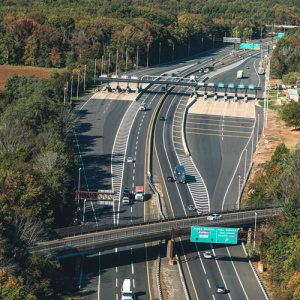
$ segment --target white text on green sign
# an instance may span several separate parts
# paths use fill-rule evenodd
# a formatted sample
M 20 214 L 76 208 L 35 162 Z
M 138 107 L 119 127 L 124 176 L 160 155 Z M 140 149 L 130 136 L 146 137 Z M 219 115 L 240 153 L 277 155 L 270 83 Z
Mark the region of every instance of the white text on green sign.
M 224 83 L 220 83 L 219 82 L 218 87 L 224 87 Z
M 192 227 L 191 228 L 191 236 L 190 241 L 192 242 L 196 242 L 217 243 L 221 243 L 236 244 L 237 242 L 238 229 L 236 228 L 226 228 L 204 227 L 198 227 L 194 226 Z
M 241 49 L 253 49 L 253 44 L 241 43 Z

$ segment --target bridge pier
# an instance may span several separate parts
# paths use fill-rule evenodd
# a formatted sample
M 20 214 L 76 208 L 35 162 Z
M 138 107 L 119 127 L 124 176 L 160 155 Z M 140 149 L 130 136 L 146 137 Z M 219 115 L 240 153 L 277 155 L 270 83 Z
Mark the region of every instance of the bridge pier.
M 226 102 L 228 100 L 228 96 L 226 92 L 224 95 L 224 101 Z
M 248 97 L 246 93 L 244 97 L 244 102 L 247 102 L 248 101 Z

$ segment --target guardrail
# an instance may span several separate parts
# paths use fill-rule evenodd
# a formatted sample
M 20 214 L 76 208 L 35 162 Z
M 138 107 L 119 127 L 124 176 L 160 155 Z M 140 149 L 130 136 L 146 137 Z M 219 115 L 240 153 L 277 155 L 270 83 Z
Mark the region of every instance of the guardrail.
M 160 219 L 158 215 L 151 215 L 145 216 L 146 222 L 144 220 L 144 216 L 138 217 L 131 221 L 126 218 L 122 219 L 120 216 L 121 224 L 117 227 L 109 219 L 106 223 L 103 219 L 100 224 L 90 224 L 80 225 L 62 228 L 56 229 L 52 237 L 53 239 L 78 236 L 86 234 L 99 232 L 104 231 L 115 230 L 116 228 L 126 228 L 134 226 L 140 226 L 146 224 L 155 224 L 159 222 L 166 222 L 179 220 L 199 218 L 199 217 L 208 215 L 206 211 L 203 215 L 200 211 L 199 214 L 192 214 L 187 216 L 181 211 L 174 211 L 174 215 L 177 217 L 171 217 L 170 218 L 171 214 L 167 214 L 164 219 Z M 210 213 L 231 213 L 253 211 L 283 207 L 282 203 L 275 202 L 275 203 L 270 204 L 262 206 L 257 206 L 244 204 L 239 206 L 235 204 L 225 206 L 223 211 L 217 210 L 211 210 Z
M 156 223 L 146 224 L 114 229 L 109 231 L 102 231 L 79 237 L 71 237 L 64 239 L 46 242 L 41 243 L 31 249 L 31 251 L 41 251 L 48 252 L 63 253 L 63 257 L 80 255 L 82 253 L 89 253 L 103 249 L 111 249 L 118 245 L 118 247 L 124 246 L 130 244 L 142 243 L 150 241 L 154 241 L 171 238 L 172 228 L 188 228 L 192 226 L 242 226 L 248 224 L 253 224 L 256 215 L 257 223 L 269 217 L 273 217 L 278 215 L 282 212 L 282 207 L 262 210 L 253 210 L 245 212 L 234 213 L 230 213 L 223 215 L 223 219 L 219 220 L 210 221 L 205 217 L 200 217 L 187 219 L 168 221 L 162 220 Z

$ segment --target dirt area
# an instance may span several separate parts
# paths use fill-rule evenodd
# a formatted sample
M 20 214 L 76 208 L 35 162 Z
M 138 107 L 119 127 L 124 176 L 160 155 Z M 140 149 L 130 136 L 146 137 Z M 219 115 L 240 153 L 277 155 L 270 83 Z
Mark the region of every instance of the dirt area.
M 269 109 L 268 111 L 267 126 L 264 131 L 264 135 L 261 135 L 258 145 L 258 152 L 254 154 L 253 159 L 254 164 L 244 191 L 243 199 L 247 198 L 247 194 L 249 191 L 249 187 L 253 181 L 256 175 L 261 169 L 261 168 L 265 162 L 270 160 L 277 146 L 281 143 L 285 143 L 286 147 L 292 150 L 296 149 L 296 145 L 300 143 L 300 131 L 296 130 L 292 127 L 287 127 L 284 122 L 279 119 L 278 110 L 273 110 Z M 279 103 L 272 106 L 280 105 Z
M 2 90 L 3 91 L 5 86 L 6 80 L 12 76 L 13 74 L 26 76 L 26 77 L 34 75 L 37 77 L 42 78 L 48 78 L 52 72 L 57 71 L 62 71 L 62 69 L 48 68 L 35 67 L 25 66 L 9 66 L 3 65 L 1 66 L 0 67 L 0 91 Z

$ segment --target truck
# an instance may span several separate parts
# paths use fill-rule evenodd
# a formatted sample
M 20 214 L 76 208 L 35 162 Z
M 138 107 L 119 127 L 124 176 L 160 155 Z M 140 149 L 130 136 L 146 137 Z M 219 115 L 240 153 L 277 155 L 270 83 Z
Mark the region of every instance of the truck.
M 135 189 L 135 200 L 142 201 L 144 200 L 144 187 L 142 186 L 136 186 Z
M 181 165 L 176 165 L 175 169 L 174 170 L 174 176 L 178 184 L 179 183 L 184 183 L 185 185 L 186 181 L 186 176 L 184 167 Z
M 240 79 L 244 78 L 243 77 L 243 70 L 238 70 L 237 74 L 237 78 Z
M 131 283 L 130 279 L 124 279 L 123 284 L 121 290 L 121 300 L 133 300 L 133 292 L 131 290 Z
M 263 75 L 264 73 L 264 68 L 263 67 L 259 67 L 258 69 L 258 73 L 259 75 Z

